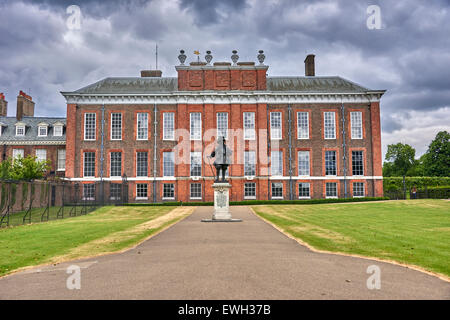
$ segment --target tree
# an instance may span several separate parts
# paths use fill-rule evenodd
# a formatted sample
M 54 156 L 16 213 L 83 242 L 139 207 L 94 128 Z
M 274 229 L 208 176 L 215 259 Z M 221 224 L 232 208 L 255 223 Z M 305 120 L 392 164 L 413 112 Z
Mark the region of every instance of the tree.
M 436 136 L 429 146 L 427 151 L 424 156 L 424 160 L 423 162 L 425 175 L 430 176 L 450 176 L 450 133 L 446 131 L 439 131 Z
M 417 163 L 418 162 L 414 159 L 415 155 L 415 149 L 411 146 L 407 144 L 398 143 L 388 145 L 388 149 L 385 158 L 386 162 L 384 163 L 383 174 L 388 174 L 385 176 L 406 176 L 409 171 L 414 168 Z
M 5 180 L 11 179 L 14 180 L 28 180 L 39 179 L 43 178 L 50 167 L 50 160 L 42 161 L 37 161 L 37 157 L 30 155 L 24 158 L 20 157 L 14 159 L 8 158 L 0 163 L 0 179 Z

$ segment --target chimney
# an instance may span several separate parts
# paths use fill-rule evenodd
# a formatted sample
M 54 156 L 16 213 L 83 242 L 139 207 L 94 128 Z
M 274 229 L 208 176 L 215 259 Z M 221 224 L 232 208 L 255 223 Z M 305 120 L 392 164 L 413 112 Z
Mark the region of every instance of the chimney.
M 17 120 L 21 120 L 23 116 L 34 116 L 34 108 L 35 104 L 32 100 L 32 97 L 28 95 L 21 90 L 18 95 L 17 98 L 17 105 L 16 116 Z
M 160 70 L 142 70 L 141 73 L 141 77 L 161 77 L 162 75 L 162 71 Z
M 314 61 L 315 55 L 311 54 L 308 54 L 304 61 L 305 65 L 305 76 L 315 76 L 315 63 Z
M 0 93 L 0 116 L 7 116 L 7 103 L 8 103 L 5 99 L 5 97 L 3 93 Z

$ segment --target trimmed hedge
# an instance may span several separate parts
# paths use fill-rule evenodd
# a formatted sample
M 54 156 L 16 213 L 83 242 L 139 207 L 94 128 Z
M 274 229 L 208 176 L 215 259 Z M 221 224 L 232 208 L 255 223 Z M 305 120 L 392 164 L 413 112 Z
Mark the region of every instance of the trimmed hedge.
M 422 189 L 426 187 L 449 186 L 450 184 L 450 177 L 406 177 L 405 179 L 406 187 L 408 190 L 414 186 L 419 189 Z M 403 177 L 383 177 L 383 187 L 385 191 L 390 191 L 403 190 Z
M 242 205 L 281 205 L 298 204 L 302 205 L 313 204 L 334 203 L 353 202 L 372 201 L 389 200 L 389 197 L 365 197 L 363 198 L 349 198 L 327 199 L 321 199 L 299 200 L 258 200 L 236 201 L 231 201 L 229 206 Z M 214 206 L 213 202 L 166 202 L 162 203 L 131 203 L 123 204 L 123 206 Z

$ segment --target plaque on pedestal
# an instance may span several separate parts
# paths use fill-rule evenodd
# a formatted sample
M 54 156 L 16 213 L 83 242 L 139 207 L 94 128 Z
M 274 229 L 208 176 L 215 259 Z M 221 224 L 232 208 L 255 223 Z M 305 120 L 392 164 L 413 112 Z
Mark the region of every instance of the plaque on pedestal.
M 239 219 L 233 219 L 230 212 L 229 207 L 229 193 L 231 186 L 227 181 L 222 181 L 220 182 L 215 182 L 212 186 L 214 190 L 214 211 L 212 219 L 203 219 L 202 222 L 239 222 L 243 220 Z

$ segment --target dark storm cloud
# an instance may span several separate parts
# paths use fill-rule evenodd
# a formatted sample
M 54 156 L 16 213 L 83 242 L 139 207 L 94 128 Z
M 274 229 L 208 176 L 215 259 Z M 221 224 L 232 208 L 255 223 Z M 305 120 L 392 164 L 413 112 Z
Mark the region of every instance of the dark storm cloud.
M 450 2 L 442 0 L 428 1 L 368 1 L 333 0 L 310 1 L 303 0 L 267 1 L 179 0 L 175 1 L 151 0 L 74 1 L 70 0 L 21 0 L 0 2 L 0 92 L 6 92 L 11 116 L 15 113 L 15 97 L 19 90 L 31 90 L 39 115 L 65 115 L 64 99 L 58 91 L 74 90 L 108 76 L 135 76 L 141 69 L 155 66 L 154 52 L 155 44 L 159 44 L 159 66 L 165 76 L 175 76 L 178 50 L 185 49 L 188 54 L 188 62 L 194 59 L 193 50 L 212 50 L 215 61 L 230 61 L 231 50 L 237 49 L 242 61 L 256 61 L 257 50 L 264 48 L 270 75 L 304 75 L 303 59 L 307 52 L 316 54 L 316 75 L 339 75 L 372 89 L 388 89 L 381 103 L 382 117 L 383 145 L 403 139 L 411 139 L 412 131 L 425 126 L 423 132 L 414 132 L 415 137 L 423 136 L 423 147 L 428 144 L 433 132 L 441 128 L 449 130 L 450 116 L 447 111 L 450 107 L 450 38 L 447 34 L 450 29 Z M 66 8 L 73 4 L 80 6 L 83 18 L 81 31 L 69 31 L 66 25 Z M 367 7 L 375 3 L 381 7 L 382 30 L 370 30 L 366 27 Z M 428 122 L 421 121 L 426 116 Z

